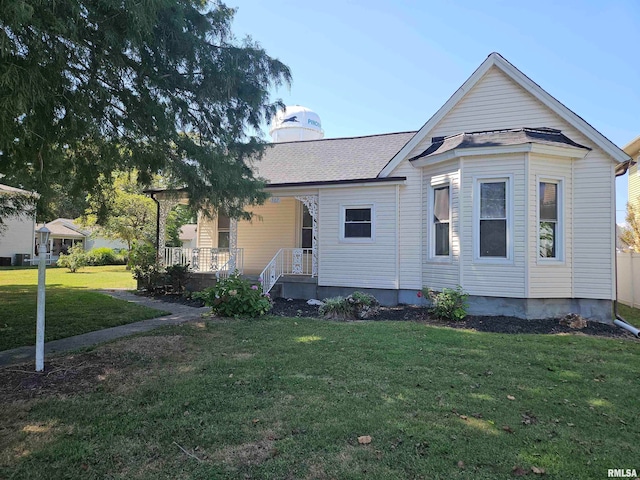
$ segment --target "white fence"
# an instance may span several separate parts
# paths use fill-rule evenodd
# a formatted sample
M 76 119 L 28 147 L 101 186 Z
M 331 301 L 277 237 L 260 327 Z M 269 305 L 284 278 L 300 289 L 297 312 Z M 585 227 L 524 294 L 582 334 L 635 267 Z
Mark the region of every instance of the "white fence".
M 617 298 L 619 302 L 635 308 L 640 308 L 640 253 L 626 252 L 623 253 L 617 252 Z

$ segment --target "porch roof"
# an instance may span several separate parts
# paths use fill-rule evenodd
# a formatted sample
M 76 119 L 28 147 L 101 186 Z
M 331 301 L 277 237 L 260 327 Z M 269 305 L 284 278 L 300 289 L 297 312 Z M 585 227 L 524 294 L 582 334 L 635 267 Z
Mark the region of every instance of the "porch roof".
M 257 176 L 266 179 L 269 186 L 297 184 L 321 183 L 351 180 L 371 179 L 376 177 L 394 155 L 414 136 L 416 132 L 402 132 L 368 136 L 275 143 L 267 146 L 261 159 L 253 164 Z

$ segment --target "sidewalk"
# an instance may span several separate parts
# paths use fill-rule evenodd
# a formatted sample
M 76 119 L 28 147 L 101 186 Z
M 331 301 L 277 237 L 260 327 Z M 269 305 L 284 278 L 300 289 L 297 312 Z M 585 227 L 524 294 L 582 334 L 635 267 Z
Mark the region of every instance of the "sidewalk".
M 165 302 L 151 298 L 138 296 L 123 290 L 105 290 L 100 292 L 119 299 L 135 303 L 159 310 L 171 312 L 169 315 L 87 333 L 45 343 L 45 363 L 47 355 L 88 347 L 108 341 L 168 325 L 176 325 L 186 322 L 200 319 L 202 314 L 210 311 L 210 307 L 203 307 L 199 308 Z M 35 359 L 35 346 L 26 346 L 0 352 L 0 367 L 31 361 Z

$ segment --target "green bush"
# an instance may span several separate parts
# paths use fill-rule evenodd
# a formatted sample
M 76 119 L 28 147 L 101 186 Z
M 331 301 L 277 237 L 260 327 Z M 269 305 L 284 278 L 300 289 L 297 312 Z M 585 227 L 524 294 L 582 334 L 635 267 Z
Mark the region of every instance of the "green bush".
M 84 245 L 81 243 L 77 243 L 68 250 L 68 254 L 60 254 L 59 258 L 56 263 L 59 267 L 67 268 L 72 273 L 74 273 L 81 268 L 87 266 L 88 262 L 86 253 L 84 250 Z
M 122 253 L 116 253 L 113 249 L 106 247 L 102 247 L 93 249 L 86 253 L 89 266 L 90 265 L 96 266 L 111 265 L 122 265 L 126 263 L 126 255 Z
M 174 265 L 166 267 L 165 278 L 165 284 L 169 286 L 174 293 L 182 293 L 185 289 L 186 284 L 190 277 L 189 265 Z
M 458 321 L 463 319 L 467 314 L 467 310 L 468 306 L 467 302 L 468 294 L 459 286 L 455 289 L 444 288 L 441 293 L 427 288 L 423 288 L 422 292 L 430 299 L 431 303 L 430 313 L 438 318 L 449 321 Z
M 328 318 L 343 319 L 350 315 L 351 307 L 344 297 L 340 296 L 332 297 L 323 299 L 324 304 L 319 307 L 319 314 Z
M 320 306 L 319 313 L 327 318 L 340 319 L 362 319 L 369 318 L 378 312 L 379 303 L 374 296 L 357 291 L 346 297 L 337 296 L 323 300 L 324 304 Z
M 272 308 L 272 302 L 269 293 L 263 293 L 261 285 L 253 285 L 247 280 L 241 278 L 237 272 L 232 274 L 226 279 L 218 280 L 214 286 L 193 294 L 194 298 L 202 299 L 206 305 L 211 307 L 214 313 L 226 317 L 255 317 L 266 314 Z
M 151 291 L 164 284 L 164 279 L 162 269 L 157 261 L 155 248 L 150 242 L 135 242 L 129 254 L 129 261 L 134 279 L 138 280 L 139 287 Z

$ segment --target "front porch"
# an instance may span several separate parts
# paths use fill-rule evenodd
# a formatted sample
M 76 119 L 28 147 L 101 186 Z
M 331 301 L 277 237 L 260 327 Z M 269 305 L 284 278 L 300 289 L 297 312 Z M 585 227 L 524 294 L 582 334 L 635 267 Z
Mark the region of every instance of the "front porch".
M 208 278 L 210 282 L 225 277 L 235 271 L 261 282 L 265 292 L 270 292 L 282 277 L 309 278 L 316 289 L 318 271 L 318 250 L 317 246 L 318 230 L 318 196 L 288 194 L 271 197 L 264 205 L 251 207 L 255 215 L 251 221 L 230 219 L 216 212 L 198 215 L 197 248 L 165 247 L 166 219 L 172 208 L 178 204 L 187 202 L 186 198 L 155 191 L 154 199 L 158 204 L 158 259 L 164 266 L 188 265 L 192 274 L 204 277 L 194 283 L 200 285 Z M 278 288 L 285 296 L 287 289 Z

